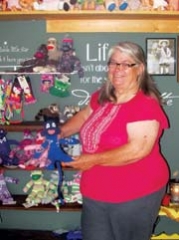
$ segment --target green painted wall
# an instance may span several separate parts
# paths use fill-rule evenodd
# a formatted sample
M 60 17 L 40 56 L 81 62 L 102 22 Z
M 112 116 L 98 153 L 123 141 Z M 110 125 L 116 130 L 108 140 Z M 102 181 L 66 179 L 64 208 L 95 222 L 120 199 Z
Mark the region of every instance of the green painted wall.
M 74 41 L 74 47 L 77 55 L 80 59 L 85 70 L 85 77 L 80 80 L 77 74 L 71 76 L 70 96 L 63 98 L 53 96 L 49 94 L 40 92 L 40 75 L 29 75 L 31 80 L 33 91 L 37 100 L 36 104 L 24 105 L 25 116 L 24 120 L 32 120 L 40 108 L 45 107 L 51 103 L 57 102 L 62 110 L 65 105 L 78 105 L 82 108 L 88 102 L 90 94 L 102 84 L 105 80 L 105 76 L 106 54 L 109 47 L 119 41 L 130 40 L 140 44 L 146 52 L 146 39 L 151 38 L 171 38 L 177 40 L 177 34 L 139 33 L 99 33 L 71 33 L 70 35 Z M 0 27 L 1 31 L 0 38 L 0 72 L 8 71 L 12 71 L 15 66 L 19 67 L 19 62 L 32 57 L 38 47 L 42 43 L 46 43 L 47 39 L 52 36 L 56 38 L 60 44 L 64 37 L 63 33 L 46 33 L 45 21 L 0 21 Z M 154 76 L 155 81 L 167 102 L 165 109 L 170 121 L 170 129 L 164 133 L 161 143 L 161 149 L 170 167 L 172 175 L 174 171 L 179 170 L 178 151 L 178 142 L 179 130 L 178 126 L 179 120 L 179 83 L 177 83 L 177 74 L 171 76 L 163 75 Z M 0 224 L 0 228 L 13 228 L 36 229 L 47 229 L 72 228 L 80 225 L 80 212 L 62 212 L 58 213 L 54 212 L 22 211 L 14 211 L 0 210 L 2 221 Z M 8 186 L 11 192 L 20 194 L 25 183 L 28 181 L 29 173 L 27 172 L 15 170 L 11 171 L 7 170 L 6 174 L 19 177 L 21 182 L 16 186 L 9 184 Z M 166 231 L 167 233 L 178 232 L 179 223 L 163 217 L 156 227 L 156 232 Z M 8 133 L 8 137 L 17 139 L 21 138 L 21 134 L 15 133 Z M 6 79 L 16 77 L 13 75 L 2 74 L 2 77 Z M 174 56 L 176 61 L 176 49 L 174 49 Z M 176 71 L 177 69 L 177 61 L 176 63 Z

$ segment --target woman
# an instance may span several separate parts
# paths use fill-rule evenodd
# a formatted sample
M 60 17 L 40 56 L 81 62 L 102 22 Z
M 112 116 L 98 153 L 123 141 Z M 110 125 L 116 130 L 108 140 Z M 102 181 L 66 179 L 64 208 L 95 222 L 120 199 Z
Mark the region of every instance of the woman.
M 62 128 L 62 136 L 68 136 L 77 132 L 80 132 L 81 139 L 83 150 L 81 155 L 74 158 L 73 162 L 65 164 L 66 165 L 82 171 L 81 186 L 81 190 L 83 197 L 82 226 L 83 240 L 149 240 L 151 236 L 154 224 L 157 217 L 161 201 L 164 194 L 169 175 L 168 167 L 163 157 L 160 153 L 159 141 L 164 129 L 168 128 L 168 121 L 162 109 L 160 94 L 152 80 L 147 72 L 146 62 L 143 50 L 136 44 L 129 42 L 121 42 L 110 49 L 108 60 L 108 79 L 103 87 L 98 91 L 92 94 L 89 105 L 68 121 Z

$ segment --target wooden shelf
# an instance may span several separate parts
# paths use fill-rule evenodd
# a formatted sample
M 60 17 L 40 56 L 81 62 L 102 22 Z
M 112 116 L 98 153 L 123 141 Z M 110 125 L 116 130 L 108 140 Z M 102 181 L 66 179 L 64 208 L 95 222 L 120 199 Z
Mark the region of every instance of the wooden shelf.
M 34 211 L 56 211 L 56 207 L 51 204 L 40 204 L 37 206 L 33 206 L 29 208 L 26 208 L 21 204 L 25 203 L 26 195 L 14 195 L 12 196 L 16 203 L 17 204 L 9 205 L 2 205 L 2 203 L 0 203 L 0 209 L 9 210 L 17 210 Z M 67 203 L 60 207 L 60 211 L 81 211 L 82 206 L 80 204 L 76 203 Z
M 43 122 L 28 121 L 24 121 L 24 122 L 16 124 L 4 125 L 0 125 L 0 128 L 4 129 L 8 132 L 22 132 L 27 129 L 31 130 L 32 131 L 37 131 L 42 129 L 43 127 Z
M 0 12 L 0 20 L 7 20 L 5 21 L 12 20 L 54 20 L 60 19 L 67 20 L 71 19 L 82 20 L 88 20 L 91 18 L 98 20 L 96 19 L 119 19 L 117 20 L 124 19 L 137 19 L 148 20 L 152 18 L 161 19 L 166 19 L 170 20 L 175 19 L 179 19 L 179 11 L 154 11 L 156 10 L 150 11 L 141 11 L 143 10 L 131 11 L 128 10 L 124 11 L 114 11 L 110 12 L 106 10 L 97 11 L 89 10 L 73 10 L 68 12 L 62 11 L 13 11 L 15 12 L 8 11 Z
M 85 10 L 81 11 L 77 10 L 65 12 L 66 11 L 41 11 L 9 12 L 0 12 L 0 21 L 19 20 L 47 20 L 46 28 L 47 32 L 154 32 L 179 33 L 179 11 L 140 11 L 142 10 L 134 11 L 115 11 L 111 12 L 107 11 L 91 11 Z

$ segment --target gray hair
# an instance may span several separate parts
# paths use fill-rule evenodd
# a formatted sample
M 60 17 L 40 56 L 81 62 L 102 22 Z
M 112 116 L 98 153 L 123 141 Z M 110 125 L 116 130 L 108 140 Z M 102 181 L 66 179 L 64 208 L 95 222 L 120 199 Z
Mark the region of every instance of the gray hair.
M 113 54 L 117 51 L 119 51 L 126 54 L 131 57 L 134 61 L 135 63 L 139 64 L 143 64 L 144 68 L 142 69 L 144 69 L 141 75 L 138 76 L 139 87 L 144 93 L 144 94 L 153 96 L 158 99 L 160 103 L 162 102 L 161 97 L 161 95 L 154 81 L 149 74 L 147 70 L 147 64 L 145 54 L 142 48 L 137 44 L 132 42 L 126 42 L 128 41 L 124 42 L 120 42 L 116 45 L 111 47 L 108 53 L 108 62 L 109 62 Z M 107 80 L 105 84 L 102 87 L 99 96 L 99 103 L 102 104 L 107 101 L 116 101 L 116 97 L 115 95 L 114 88 L 111 83 L 111 82 Z

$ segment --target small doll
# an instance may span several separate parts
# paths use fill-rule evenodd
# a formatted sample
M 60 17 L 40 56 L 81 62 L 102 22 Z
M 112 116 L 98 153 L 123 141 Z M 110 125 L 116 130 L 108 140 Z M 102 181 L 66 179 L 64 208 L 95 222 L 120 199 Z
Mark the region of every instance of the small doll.
M 56 171 L 56 170 L 52 172 L 50 180 L 45 193 L 44 196 L 44 198 L 42 200 L 42 204 L 48 204 L 50 203 L 56 207 L 56 211 L 59 212 L 60 208 L 58 198 L 58 182 L 59 178 L 58 171 Z
M 23 162 L 20 162 L 19 167 L 26 170 L 33 170 L 37 168 L 43 168 L 47 167 L 50 163 L 50 162 L 48 159 L 48 157 L 49 143 L 45 141 L 45 138 L 41 135 L 41 131 L 38 131 L 36 135 L 36 137 L 35 141 L 31 144 L 24 147 L 24 152 L 27 153 L 29 152 L 32 153 L 30 157 L 27 161 Z
M 65 186 L 69 188 L 71 189 L 69 189 L 67 194 L 64 194 L 64 201 L 68 203 L 77 202 L 80 204 L 82 204 L 82 196 L 80 190 L 80 184 L 81 174 L 82 173 L 78 172 L 77 173 L 73 175 L 73 179 L 70 181 L 66 181 L 64 182 L 64 186 L 63 190 L 66 191 L 66 190 Z
M 6 134 L 7 136 L 7 132 L 4 129 L 0 128 L 0 156 L 2 163 L 2 165 L 7 167 L 10 168 L 17 167 L 18 165 L 19 160 L 15 153 L 12 151 L 11 146 L 13 145 L 17 146 L 18 145 L 18 141 L 14 140 L 7 139 Z
M 44 119 L 43 130 L 41 133 L 45 140 L 44 139 L 43 147 L 48 149 L 47 159 L 50 161 L 50 164 L 45 168 L 49 170 L 53 170 L 57 169 L 58 171 L 59 176 L 58 183 L 58 194 L 59 202 L 63 204 L 63 196 L 61 190 L 61 185 L 63 181 L 63 173 L 61 163 L 64 162 L 68 162 L 73 160 L 72 157 L 65 152 L 62 146 L 67 145 L 71 145 L 78 144 L 79 140 L 75 138 L 66 139 L 62 138 L 60 138 L 60 121 L 59 112 L 57 111 L 53 111 L 48 108 L 41 111 L 41 115 Z M 37 120 L 37 115 L 36 118 Z
M 48 181 L 43 178 L 43 174 L 41 170 L 34 170 L 33 172 L 32 170 L 30 177 L 31 175 L 31 180 L 27 183 L 23 189 L 24 193 L 27 193 L 30 189 L 31 191 L 28 195 L 26 199 L 26 203 L 23 204 L 25 208 L 28 208 L 32 206 L 37 206 L 41 203 L 49 183 L 49 181 Z
M 17 184 L 19 180 L 16 178 L 11 177 L 7 176 L 4 176 L 4 170 L 2 169 L 0 169 L 0 200 L 1 200 L 3 205 L 5 205 L 16 204 L 16 200 L 15 202 L 13 198 L 11 195 L 11 194 L 8 189 L 6 184 L 7 182 L 9 183 L 13 183 Z

